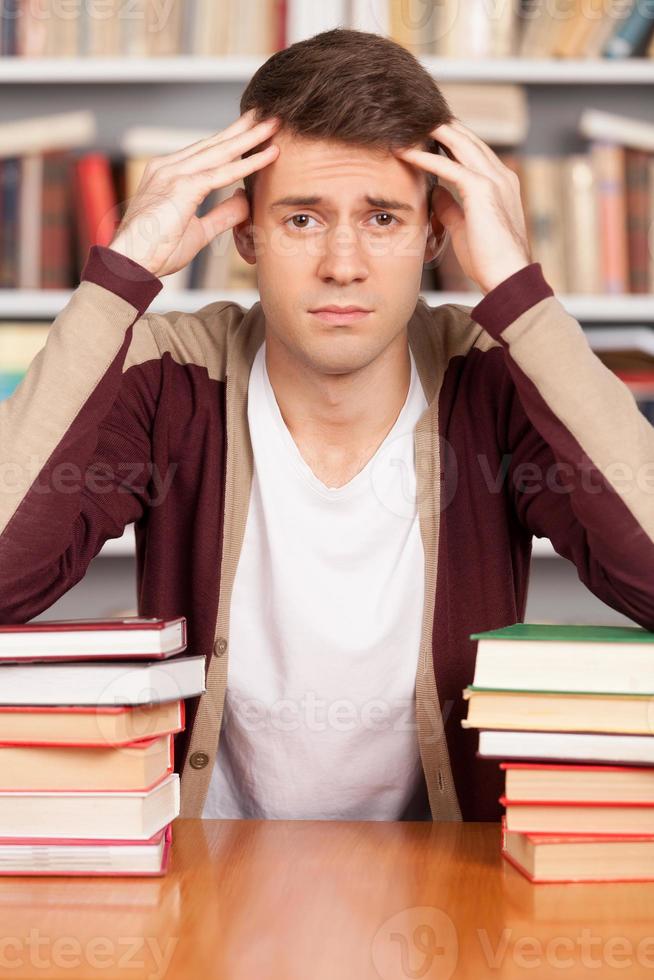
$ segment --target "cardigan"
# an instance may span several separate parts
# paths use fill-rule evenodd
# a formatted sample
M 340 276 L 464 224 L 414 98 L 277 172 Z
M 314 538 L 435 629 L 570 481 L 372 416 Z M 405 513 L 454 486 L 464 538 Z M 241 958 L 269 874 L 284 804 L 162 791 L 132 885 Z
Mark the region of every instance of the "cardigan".
M 181 816 L 200 816 L 218 746 L 227 679 L 230 597 L 247 515 L 253 458 L 247 424 L 247 387 L 251 363 L 264 338 L 265 316 L 260 300 L 248 309 L 232 301 L 216 300 L 192 312 L 147 312 L 164 283 L 144 267 L 106 246 L 91 246 L 78 285 L 51 325 L 46 342 L 15 391 L 0 406 L 0 622 L 21 624 L 40 614 L 81 579 L 104 543 L 135 523 L 138 609 L 139 616 L 187 617 L 188 653 L 205 657 L 206 692 L 187 701 L 187 728 L 175 736 L 175 768 L 181 776 Z M 599 598 L 646 629 L 654 630 L 654 432 L 628 388 L 593 352 L 579 323 L 566 311 L 544 276 L 540 263 L 530 263 L 493 288 L 473 307 L 452 303 L 430 307 L 420 295 L 406 327 L 428 405 L 414 429 L 418 513 L 424 549 L 424 599 L 416 677 L 416 715 L 420 753 L 432 820 L 500 820 L 502 773 L 495 760 L 476 757 L 477 731 L 463 728 L 463 688 L 473 680 L 476 646 L 469 634 L 524 620 L 533 536 L 549 538 L 558 553 L 575 564 L 580 580 Z

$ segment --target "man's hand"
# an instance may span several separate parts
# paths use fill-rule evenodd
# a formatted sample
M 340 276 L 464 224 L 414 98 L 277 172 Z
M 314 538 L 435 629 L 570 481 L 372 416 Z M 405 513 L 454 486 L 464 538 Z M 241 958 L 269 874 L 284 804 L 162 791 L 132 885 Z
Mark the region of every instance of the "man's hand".
M 226 186 L 266 166 L 277 158 L 279 147 L 273 142 L 265 149 L 242 159 L 241 154 L 270 138 L 280 125 L 280 120 L 274 117 L 254 125 L 254 110 L 249 110 L 227 128 L 176 152 L 150 160 L 109 247 L 132 259 L 157 276 L 171 274 L 186 266 L 202 248 L 223 232 L 246 219 L 249 214 L 248 201 L 241 188 L 202 217 L 196 215 L 196 209 L 213 189 Z
M 533 261 L 530 255 L 525 219 L 521 201 L 519 179 L 497 156 L 486 143 L 456 118 L 450 123 L 437 126 L 430 135 L 448 147 L 457 160 L 412 147 L 395 149 L 394 153 L 400 158 L 425 170 L 452 184 L 456 188 L 463 205 L 459 205 L 451 193 L 439 183 L 432 191 L 432 208 L 438 220 L 451 234 L 455 254 L 464 273 L 478 284 L 484 295 L 509 276 Z

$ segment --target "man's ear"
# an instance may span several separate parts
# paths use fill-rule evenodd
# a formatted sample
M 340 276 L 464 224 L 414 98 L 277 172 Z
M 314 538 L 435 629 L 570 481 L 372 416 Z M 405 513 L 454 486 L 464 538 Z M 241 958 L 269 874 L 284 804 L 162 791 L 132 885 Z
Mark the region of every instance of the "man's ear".
M 430 213 L 429 224 L 429 229 L 425 248 L 424 263 L 430 262 L 439 255 L 446 233 L 444 225 L 439 221 L 433 208 Z
M 232 230 L 236 247 L 242 258 L 249 264 L 256 265 L 256 256 L 254 244 L 253 229 L 251 214 L 241 222 L 233 226 Z

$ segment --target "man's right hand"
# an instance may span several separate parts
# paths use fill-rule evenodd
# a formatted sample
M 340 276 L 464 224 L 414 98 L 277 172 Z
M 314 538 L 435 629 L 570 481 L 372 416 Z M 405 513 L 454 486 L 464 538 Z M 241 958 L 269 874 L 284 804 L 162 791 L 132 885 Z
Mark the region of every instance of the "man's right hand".
M 275 160 L 280 150 L 274 143 L 242 160 L 240 155 L 270 138 L 281 124 L 276 116 L 254 124 L 254 110 L 249 110 L 227 128 L 176 152 L 149 160 L 140 181 L 109 247 L 132 259 L 158 277 L 173 273 L 185 267 L 200 250 L 220 234 L 246 219 L 249 214 L 249 203 L 241 188 L 205 215 L 198 217 L 195 210 L 212 190 L 226 186 L 266 166 Z

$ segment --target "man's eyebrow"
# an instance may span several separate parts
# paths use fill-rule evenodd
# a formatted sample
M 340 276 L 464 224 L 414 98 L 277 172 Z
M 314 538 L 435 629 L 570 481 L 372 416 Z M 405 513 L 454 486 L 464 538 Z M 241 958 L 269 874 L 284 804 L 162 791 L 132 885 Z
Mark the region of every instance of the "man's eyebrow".
M 325 203 L 323 198 L 317 195 L 311 196 L 303 196 L 288 196 L 278 199 L 270 205 L 270 210 L 282 207 L 307 207 L 320 204 Z M 373 197 L 370 195 L 365 195 L 365 201 L 370 205 L 378 208 L 382 210 L 393 210 L 414 211 L 414 208 L 408 203 L 385 198 Z

